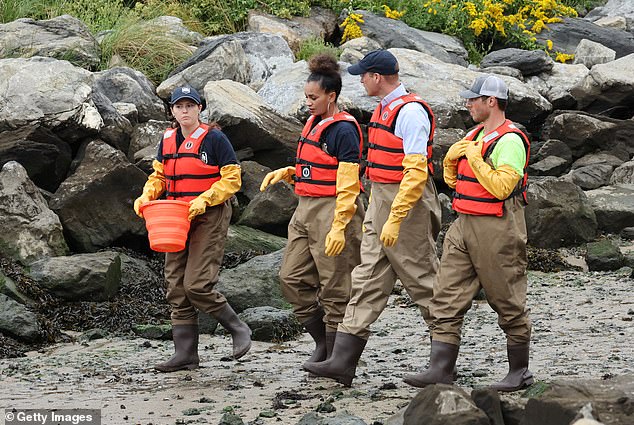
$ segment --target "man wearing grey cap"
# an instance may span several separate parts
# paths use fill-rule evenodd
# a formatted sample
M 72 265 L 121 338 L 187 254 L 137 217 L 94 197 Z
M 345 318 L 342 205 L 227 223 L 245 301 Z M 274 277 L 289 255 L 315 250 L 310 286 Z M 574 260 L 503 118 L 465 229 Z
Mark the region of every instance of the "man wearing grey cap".
M 435 126 L 434 117 L 430 108 L 418 95 L 407 92 L 399 80 L 399 65 L 393 54 L 385 50 L 377 50 L 367 54 L 360 62 L 348 68 L 350 74 L 359 75 L 368 95 L 381 97 L 368 126 L 367 176 L 372 182 L 370 202 L 364 220 L 361 247 L 361 263 L 353 270 L 351 295 L 343 321 L 338 327 L 331 357 L 324 362 L 306 362 L 304 368 L 315 375 L 329 377 L 349 386 L 354 378 L 356 367 L 370 333 L 369 327 L 381 315 L 398 277 L 414 302 L 418 305 L 425 321 L 430 322 L 429 306 L 438 265 L 435 241 L 440 229 L 441 211 L 436 189 L 431 175 L 431 147 Z
M 461 329 L 464 317 L 477 293 L 483 287 L 488 302 L 498 315 L 498 324 L 506 334 L 509 371 L 505 378 L 491 387 L 499 391 L 516 391 L 534 383 L 532 373 L 528 370 L 531 327 L 526 306 L 527 266 L 526 246 L 527 236 L 524 212 L 530 143 L 526 135 L 504 116 L 508 98 L 508 89 L 504 81 L 494 75 L 484 75 L 476 79 L 471 88 L 460 93 L 472 118 L 479 125 L 468 133 L 464 139 L 451 146 L 443 162 L 445 182 L 455 191 L 452 207 L 459 214 L 445 235 L 440 268 L 430 308 L 433 317 L 432 332 L 432 344 L 429 367 L 422 373 L 406 376 L 403 381 L 418 388 L 437 383 L 453 384 L 453 373 L 459 350 Z

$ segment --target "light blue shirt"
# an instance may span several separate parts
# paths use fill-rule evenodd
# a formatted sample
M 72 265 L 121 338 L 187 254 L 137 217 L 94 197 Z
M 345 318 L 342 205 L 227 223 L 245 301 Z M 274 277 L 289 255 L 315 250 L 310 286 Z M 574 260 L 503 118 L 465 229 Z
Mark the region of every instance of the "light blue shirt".
M 396 120 L 394 134 L 403 140 L 403 147 L 405 155 L 412 154 L 422 154 L 426 157 L 427 149 L 427 144 L 429 139 L 431 124 L 427 113 L 420 103 L 410 102 L 401 108 Z M 381 101 L 381 107 L 386 107 L 389 103 L 397 98 L 408 94 L 402 82 L 397 88 L 387 95 Z

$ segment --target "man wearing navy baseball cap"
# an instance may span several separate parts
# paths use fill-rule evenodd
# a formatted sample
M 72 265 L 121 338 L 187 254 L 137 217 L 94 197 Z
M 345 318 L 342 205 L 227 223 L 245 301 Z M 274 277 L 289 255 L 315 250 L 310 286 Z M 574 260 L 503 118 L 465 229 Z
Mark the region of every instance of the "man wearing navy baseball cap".
M 370 333 L 370 325 L 375 322 L 386 305 L 396 279 L 400 279 L 412 299 L 419 307 L 425 320 L 430 322 L 429 305 L 438 265 L 435 242 L 440 228 L 441 209 L 433 179 L 428 177 L 431 172 L 431 148 L 435 126 L 434 114 L 420 96 L 408 92 L 399 79 L 399 65 L 395 56 L 387 50 L 377 50 L 369 53 L 356 64 L 349 67 L 348 73 L 359 76 L 367 95 L 381 97 L 368 125 L 368 149 L 366 175 L 372 181 L 371 200 L 365 216 L 363 238 L 361 246 L 361 262 L 352 273 L 352 291 L 343 322 L 339 324 L 331 357 L 324 362 L 306 362 L 304 368 L 316 375 L 333 378 L 345 385 L 350 385 L 355 376 L 355 370 Z
M 489 303 L 498 315 L 498 323 L 506 335 L 509 370 L 505 378 L 491 387 L 496 390 L 509 392 L 525 388 L 535 381 L 528 367 L 531 326 L 526 305 L 527 280 L 526 275 L 527 256 L 526 251 L 527 234 L 524 212 L 530 143 L 526 135 L 504 116 L 508 100 L 508 87 L 502 79 L 494 75 L 482 75 L 475 80 L 469 89 L 460 92 L 460 96 L 466 99 L 466 107 L 474 121 L 479 124 L 460 141 L 451 146 L 444 160 L 444 179 L 448 186 L 455 190 L 452 207 L 459 214 L 446 233 L 440 270 L 435 286 L 431 306 L 433 319 L 430 361 L 428 369 L 421 373 L 403 377 L 406 383 L 418 387 L 439 383 L 451 384 L 454 379 L 453 372 L 457 359 L 464 316 L 476 294 L 483 288 Z

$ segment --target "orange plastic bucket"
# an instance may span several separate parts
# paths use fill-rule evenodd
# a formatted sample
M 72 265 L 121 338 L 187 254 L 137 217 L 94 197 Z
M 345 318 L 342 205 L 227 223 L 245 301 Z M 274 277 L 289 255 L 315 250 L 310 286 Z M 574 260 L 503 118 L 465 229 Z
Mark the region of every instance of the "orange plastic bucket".
M 160 252 L 176 252 L 181 251 L 185 248 L 190 224 L 188 219 L 189 203 L 184 201 L 174 200 L 156 200 L 144 204 L 139 208 L 145 220 L 151 249 Z

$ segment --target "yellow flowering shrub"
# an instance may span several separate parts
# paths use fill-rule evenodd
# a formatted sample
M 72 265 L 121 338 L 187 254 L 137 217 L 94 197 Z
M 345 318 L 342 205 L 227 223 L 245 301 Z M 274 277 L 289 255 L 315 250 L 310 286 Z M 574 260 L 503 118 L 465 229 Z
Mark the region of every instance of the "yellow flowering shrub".
M 359 25 L 364 23 L 363 16 L 357 13 L 349 13 L 340 26 L 343 31 L 341 42 L 344 43 L 349 40 L 363 36 L 362 30 Z
M 424 30 L 440 32 L 456 36 L 462 40 L 469 51 L 472 61 L 476 62 L 493 48 L 511 46 L 531 49 L 546 48 L 537 44 L 535 35 L 547 29 L 548 24 L 561 22 L 563 17 L 577 16 L 576 10 L 563 2 L 572 0 L 402 0 L 396 3 L 406 12 L 401 19 L 409 25 Z M 548 52 L 554 48 L 548 45 Z
M 382 7 L 384 9 L 385 17 L 397 20 L 401 18 L 405 13 L 405 11 L 400 11 L 391 9 L 390 7 L 384 4 Z

